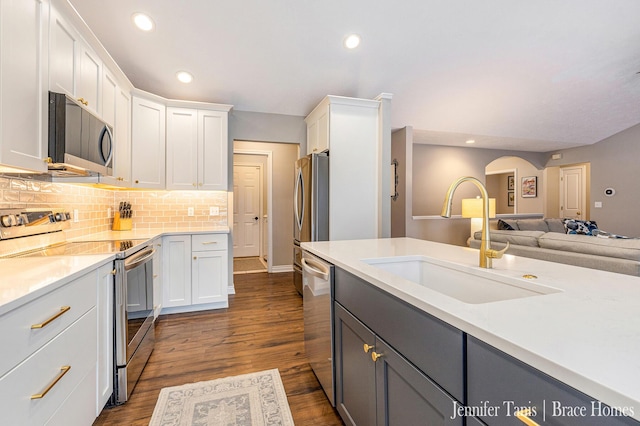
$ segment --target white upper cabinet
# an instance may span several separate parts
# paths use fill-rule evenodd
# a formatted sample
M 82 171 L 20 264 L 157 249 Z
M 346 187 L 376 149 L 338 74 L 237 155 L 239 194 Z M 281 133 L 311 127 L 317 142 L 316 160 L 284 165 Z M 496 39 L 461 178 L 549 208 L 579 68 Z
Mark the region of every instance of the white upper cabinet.
M 198 143 L 198 111 L 194 109 L 178 108 L 169 107 L 167 113 L 167 189 L 193 190 L 198 188 L 198 151 L 197 147 Z
M 101 115 L 100 100 L 101 85 L 102 79 L 102 63 L 98 56 L 93 51 L 83 44 L 80 49 L 79 69 L 80 69 L 79 77 L 77 80 L 77 88 L 75 96 L 81 102 L 88 108 Z
M 132 162 L 131 166 L 132 174 L 132 187 L 155 189 L 165 189 L 165 116 L 166 108 L 164 104 L 134 95 L 132 105 Z
M 228 134 L 228 106 L 221 106 L 224 111 L 171 107 L 167 108 L 167 189 L 176 189 L 227 190 Z
M 115 126 L 116 112 L 116 108 L 118 92 L 118 85 L 115 78 L 104 68 L 102 79 L 102 92 L 101 96 L 102 104 L 101 110 L 103 120 L 112 126 Z
M 47 88 L 43 83 L 47 74 L 47 59 L 49 4 L 48 0 L 1 0 L 0 5 L 0 85 L 2 92 L 0 99 L 0 164 L 39 171 L 46 171 L 47 141 L 46 131 L 48 99 Z
M 79 32 L 74 28 L 56 8 L 52 6 L 50 23 L 49 68 L 49 90 L 56 92 L 65 93 L 81 102 L 88 108 L 101 115 L 101 96 L 102 72 L 103 64 L 99 57 L 81 37 Z
M 131 97 L 126 90 L 116 87 L 115 128 L 114 130 L 115 142 L 114 176 L 118 185 L 127 186 L 131 186 L 132 149 L 131 136 Z
M 75 30 L 60 14 L 55 8 L 51 8 L 50 31 L 49 60 L 49 90 L 60 93 L 65 93 L 72 97 L 75 96 L 76 86 L 76 78 L 77 58 L 79 57 L 80 41 L 80 36 Z
M 314 109 L 305 120 L 307 123 L 307 154 L 318 153 L 328 151 L 330 147 L 329 130 L 330 105 L 326 99 Z
M 198 138 L 199 142 L 198 147 L 199 158 L 198 179 L 198 189 L 227 191 L 228 138 L 228 112 L 200 110 L 198 113 Z

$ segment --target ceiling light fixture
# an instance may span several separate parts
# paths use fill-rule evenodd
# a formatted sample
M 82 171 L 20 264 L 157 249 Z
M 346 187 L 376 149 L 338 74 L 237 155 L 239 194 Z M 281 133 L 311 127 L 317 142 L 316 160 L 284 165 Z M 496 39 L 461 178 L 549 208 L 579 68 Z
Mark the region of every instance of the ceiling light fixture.
M 474 144 L 475 142 L 476 141 L 471 139 L 469 140 L 468 140 L 464 143 L 469 144 Z
M 355 34 L 351 34 L 344 38 L 344 46 L 349 49 L 353 49 L 359 46 L 361 39 L 359 35 Z
M 192 82 L 193 78 L 193 75 L 188 72 L 184 71 L 180 71 L 176 73 L 176 78 L 181 82 L 186 84 Z
M 140 29 L 144 31 L 150 31 L 154 29 L 154 21 L 147 15 L 143 13 L 133 13 L 132 17 L 134 24 Z

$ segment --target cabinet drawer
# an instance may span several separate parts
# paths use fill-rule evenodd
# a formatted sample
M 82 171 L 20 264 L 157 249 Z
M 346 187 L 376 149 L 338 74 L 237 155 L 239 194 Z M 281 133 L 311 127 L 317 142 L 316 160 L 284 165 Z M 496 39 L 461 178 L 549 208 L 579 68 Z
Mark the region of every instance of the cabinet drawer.
M 193 234 L 192 237 L 192 251 L 199 251 L 222 250 L 227 250 L 227 234 Z
M 464 388 L 463 375 L 464 367 L 463 332 L 434 317 L 415 308 L 340 268 L 335 268 L 335 299 L 361 321 L 434 381 L 459 401 L 464 401 Z
M 52 339 L 67 327 L 96 305 L 97 293 L 97 278 L 95 273 L 90 273 L 54 291 L 43 296 L 0 317 L 0 327 L 2 331 L 3 347 L 11 349 L 5 351 L 0 359 L 0 377 L 30 355 Z M 59 316 L 41 328 L 31 328 L 37 324 L 42 324 L 59 314 Z
M 488 415 L 479 417 L 489 425 L 511 425 L 522 424 L 513 417 L 515 409 L 512 407 L 533 408 L 530 418 L 540 424 L 567 425 L 636 425 L 640 423 L 631 418 L 618 415 L 599 416 L 591 414 L 610 412 L 610 408 L 579 391 L 484 343 L 468 335 L 467 346 L 467 372 L 468 406 L 473 407 L 498 407 L 491 413 L 487 410 Z
M 95 418 L 95 373 L 97 344 L 96 331 L 96 309 L 95 307 L 38 351 L 0 379 L 0 411 L 3 417 L 3 424 L 19 425 L 17 424 L 41 425 L 46 422 L 72 393 L 78 384 L 92 371 L 92 392 L 85 395 L 81 403 L 89 405 Z M 32 395 L 42 393 L 54 382 L 55 383 L 42 398 L 32 400 Z M 56 383 L 55 379 L 62 375 L 62 366 L 71 367 Z

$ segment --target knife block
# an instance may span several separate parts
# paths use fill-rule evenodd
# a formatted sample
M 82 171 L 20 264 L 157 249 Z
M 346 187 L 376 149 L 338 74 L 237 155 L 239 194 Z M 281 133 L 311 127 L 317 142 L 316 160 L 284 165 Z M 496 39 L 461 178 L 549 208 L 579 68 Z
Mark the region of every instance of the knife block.
M 127 231 L 132 229 L 132 218 L 121 218 L 120 216 L 120 212 L 115 212 L 114 217 L 113 223 L 112 230 L 117 231 Z

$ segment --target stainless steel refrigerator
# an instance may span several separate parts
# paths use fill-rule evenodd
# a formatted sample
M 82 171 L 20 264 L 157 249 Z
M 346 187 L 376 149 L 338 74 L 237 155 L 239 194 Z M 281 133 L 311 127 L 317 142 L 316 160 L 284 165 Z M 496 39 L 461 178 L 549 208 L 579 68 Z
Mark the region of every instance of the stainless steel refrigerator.
M 308 155 L 296 161 L 295 168 L 294 213 L 294 239 L 293 243 L 294 259 L 294 284 L 298 292 L 302 295 L 302 254 L 300 246 L 300 242 L 321 241 L 327 241 L 329 237 L 329 157 L 328 153 Z

